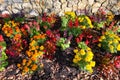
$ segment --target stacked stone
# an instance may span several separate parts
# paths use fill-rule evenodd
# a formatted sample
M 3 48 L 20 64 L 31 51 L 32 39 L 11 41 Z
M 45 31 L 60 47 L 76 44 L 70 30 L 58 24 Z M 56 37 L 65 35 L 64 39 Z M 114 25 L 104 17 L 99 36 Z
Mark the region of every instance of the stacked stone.
M 101 8 L 105 11 L 108 12 L 110 11 L 114 13 L 115 14 L 120 14 L 120 0 L 0 0 L 0 13 L 2 14 L 6 13 L 10 14 L 24 12 L 26 14 L 37 16 L 42 13 L 45 12 L 49 14 L 54 13 L 60 15 L 60 16 L 64 14 L 64 12 L 69 11 L 75 11 L 78 15 L 83 14 L 84 14 L 86 10 L 88 12 L 86 13 L 92 14 L 97 12 L 99 8 Z

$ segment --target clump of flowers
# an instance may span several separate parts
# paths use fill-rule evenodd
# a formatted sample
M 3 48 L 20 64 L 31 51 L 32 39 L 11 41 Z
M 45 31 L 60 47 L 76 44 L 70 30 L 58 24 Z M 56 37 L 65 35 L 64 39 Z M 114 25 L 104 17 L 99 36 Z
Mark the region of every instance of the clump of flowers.
M 45 34 L 40 34 L 38 35 L 34 35 L 31 39 L 30 43 L 29 44 L 29 48 L 26 52 L 27 58 L 22 60 L 22 63 L 17 65 L 20 70 L 22 70 L 23 75 L 24 74 L 27 73 L 31 73 L 32 71 L 32 73 L 38 69 L 39 65 L 42 65 L 39 63 L 39 59 L 40 59 L 44 56 L 42 55 L 46 52 L 43 50 L 45 50 L 44 46 L 42 44 L 44 43 L 46 36 Z
M 12 39 L 16 40 L 17 42 L 21 37 L 21 32 L 19 28 L 19 23 L 13 21 L 9 21 L 7 22 L 3 25 L 2 30 L 6 35 L 6 36 L 11 38 Z
M 80 15 L 79 17 L 78 15 L 78 20 L 80 24 L 80 28 L 84 29 L 89 28 L 93 28 L 93 27 L 92 23 L 89 17 L 84 15 Z
M 8 58 L 5 52 L 6 46 L 6 42 L 4 40 L 2 35 L 0 35 L 0 71 L 2 71 L 8 64 L 9 63 L 5 60 Z
M 59 37 L 60 36 L 59 31 L 55 31 L 47 30 L 46 33 L 48 41 L 47 39 L 46 42 L 44 44 L 45 48 L 45 52 L 44 56 L 46 59 L 46 57 L 50 59 L 52 59 L 54 54 L 55 53 L 57 48 L 56 45 L 57 37 Z
M 79 42 L 81 43 L 78 43 L 78 47 L 73 50 L 73 51 L 75 54 L 74 58 L 73 59 L 73 63 L 78 66 L 79 66 L 81 70 L 87 71 L 91 73 L 93 72 L 92 66 L 93 68 L 95 65 L 95 61 L 92 60 L 94 55 L 90 48 L 83 42 Z
M 25 58 L 23 59 L 21 64 L 19 63 L 18 62 L 17 67 L 22 71 L 22 75 L 25 75 L 27 73 L 33 74 L 32 73 L 37 70 L 41 67 L 42 67 L 44 66 L 40 66 L 43 64 L 39 64 L 34 61 L 30 58 L 27 59 Z
M 64 50 L 70 47 L 70 40 L 65 39 L 67 38 L 62 38 L 62 36 L 57 42 L 57 46 L 61 47 L 61 50 Z
M 94 44 L 99 42 L 99 37 L 98 33 L 95 32 L 91 29 L 84 29 L 86 30 L 82 30 L 84 31 L 76 37 L 76 42 L 79 43 L 79 42 L 84 41 L 88 46 L 93 47 L 93 43 Z
M 114 62 L 115 67 L 119 69 L 120 69 L 120 56 L 116 56 Z
M 56 19 L 54 14 L 52 14 L 48 16 L 47 16 L 45 12 L 42 17 L 42 19 L 38 19 L 38 20 L 40 24 L 40 29 L 44 32 L 49 29 L 54 27 L 54 22 L 55 24 Z
M 93 24 L 96 29 L 104 28 L 106 23 L 107 23 L 107 19 L 106 12 L 101 8 L 99 8 L 98 13 L 94 15 L 91 15 L 90 18 Z
M 79 28 L 80 24 L 78 20 L 78 17 L 76 16 L 74 12 L 65 12 L 65 16 L 62 16 L 61 19 L 62 22 L 61 31 L 67 30 L 69 35 L 73 34 L 71 35 L 76 36 L 80 34 L 81 33 L 81 29 L 80 26 Z
M 99 42 L 98 46 L 104 49 L 109 52 L 113 53 L 117 53 L 117 51 L 120 51 L 120 44 L 119 40 L 120 42 L 120 37 L 112 31 L 108 30 L 110 31 L 106 31 L 105 34 L 102 35 L 99 40 L 100 44 Z

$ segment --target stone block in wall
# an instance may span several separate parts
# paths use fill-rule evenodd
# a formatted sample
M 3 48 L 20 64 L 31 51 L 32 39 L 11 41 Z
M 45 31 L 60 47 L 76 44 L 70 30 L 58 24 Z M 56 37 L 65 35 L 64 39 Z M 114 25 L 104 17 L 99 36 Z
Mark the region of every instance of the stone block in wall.
M 28 8 L 32 9 L 32 4 L 28 2 L 29 3 L 23 3 L 22 6 L 23 10 L 24 8 Z
M 49 8 L 49 9 L 53 7 L 53 1 L 51 0 L 46 0 L 45 4 L 45 8 Z M 60 5 L 60 4 L 59 3 L 59 5 Z
M 96 13 L 101 6 L 102 5 L 98 2 L 96 3 L 94 3 L 92 7 L 92 13 Z
M 64 9 L 67 7 L 67 2 L 65 2 L 61 4 L 61 8 Z
M 93 5 L 94 1 L 95 0 L 88 0 L 88 3 L 89 5 Z
M 12 11 L 12 13 L 17 14 L 15 13 L 20 13 L 20 10 L 13 8 Z
M 24 3 L 28 2 L 27 3 L 31 1 L 29 0 L 23 0 Z
M 61 7 L 61 3 L 59 1 L 55 1 L 53 4 L 53 6 L 56 10 L 57 8 L 60 9 Z
M 2 3 L 1 5 L 0 3 L 0 11 L 5 10 L 8 5 L 6 3 Z
M 22 0 L 13 0 L 14 3 L 22 3 L 24 1 Z M 9 1 L 10 0 L 8 0 L 8 1 Z
M 65 12 L 70 11 L 72 11 L 72 8 L 70 8 L 66 7 L 65 10 Z
M 5 1 L 4 0 L 0 0 L 0 4 L 4 3 Z
M 12 6 L 13 10 L 14 8 L 20 10 L 22 9 L 22 3 L 16 3 L 12 4 Z
M 87 3 L 80 1 L 78 3 L 78 9 L 85 9 L 85 8 L 87 4 Z
M 65 3 L 67 1 L 65 0 L 60 0 L 61 3 Z
M 29 14 L 32 16 L 38 16 L 39 14 L 40 13 L 36 10 L 31 10 Z

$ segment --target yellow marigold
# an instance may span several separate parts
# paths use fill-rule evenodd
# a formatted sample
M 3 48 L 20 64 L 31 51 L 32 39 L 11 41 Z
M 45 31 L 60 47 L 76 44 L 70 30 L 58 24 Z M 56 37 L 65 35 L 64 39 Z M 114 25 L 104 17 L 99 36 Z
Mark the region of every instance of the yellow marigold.
M 86 26 L 81 26 L 82 29 L 86 29 Z
M 117 49 L 119 52 L 120 50 L 120 44 L 118 44 Z
M 91 67 L 94 67 L 95 65 L 95 61 L 91 61 L 90 64 Z
M 116 43 L 118 43 L 120 42 L 116 39 L 114 39 L 115 44 Z
M 41 51 L 38 52 L 40 57 L 41 56 L 43 55 L 43 52 Z
M 88 70 L 88 71 L 92 69 L 91 65 L 87 64 L 86 66 L 86 70 Z
M 85 55 L 86 54 L 84 49 L 81 49 L 80 52 L 81 55 Z
M 89 51 L 87 52 L 88 56 L 93 56 L 93 52 Z
M 93 69 L 92 68 L 88 71 L 91 73 L 93 73 Z
M 73 57 L 79 61 L 81 60 L 81 57 L 79 55 L 75 55 L 75 57 Z
M 65 11 L 65 15 L 68 15 L 72 17 L 72 18 L 76 18 L 74 17 L 76 16 L 74 12 L 67 11 L 66 13 Z
M 78 51 L 78 49 L 74 49 L 74 51 L 72 52 L 77 53 Z
M 33 46 L 32 45 L 31 50 L 36 50 L 36 48 L 37 47 Z
M 113 43 L 113 41 L 109 41 L 109 45 Z
M 101 36 L 102 41 L 104 38 L 105 40 L 105 36 Z
M 36 64 L 33 64 L 31 68 L 31 70 L 35 71 L 38 67 Z
M 40 50 L 44 50 L 44 46 L 40 46 Z
M 34 46 L 36 42 L 37 41 L 33 40 L 32 41 L 30 44 L 30 46 Z
M 101 47 L 101 44 L 99 42 L 98 47 Z
M 86 62 L 90 62 L 93 58 L 93 56 L 87 56 L 85 59 Z
M 91 48 L 87 47 L 87 50 L 90 51 L 91 51 Z
M 75 57 L 73 60 L 74 63 L 77 63 L 78 61 Z
M 84 18 L 80 17 L 78 18 L 79 22 L 83 22 Z

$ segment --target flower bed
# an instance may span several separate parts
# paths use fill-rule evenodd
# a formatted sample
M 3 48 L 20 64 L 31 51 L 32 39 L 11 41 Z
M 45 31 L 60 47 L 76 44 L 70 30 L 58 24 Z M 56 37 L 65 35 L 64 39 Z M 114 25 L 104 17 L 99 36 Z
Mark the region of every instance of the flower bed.
M 80 70 L 85 71 L 89 73 L 93 73 L 97 70 L 93 70 L 96 69 L 94 68 L 101 69 L 100 74 L 104 73 L 104 76 L 107 77 L 109 76 L 109 70 L 111 70 L 112 76 L 116 73 L 115 69 L 120 69 L 120 61 L 119 57 L 120 51 L 120 28 L 117 24 L 118 22 L 114 19 L 114 15 L 112 14 L 108 14 L 98 13 L 95 15 L 88 16 L 86 15 L 81 15 L 77 16 L 74 12 L 65 12 L 64 16 L 59 17 L 55 15 L 49 15 L 43 14 L 43 16 L 39 17 L 39 16 L 34 19 L 28 20 L 24 18 L 20 17 L 12 18 L 13 17 L 3 18 L 1 21 L 0 30 L 1 34 L 0 41 L 0 50 L 1 48 L 0 57 L 1 57 L 0 61 L 4 61 L 5 62 L 0 62 L 1 66 L 0 65 L 0 70 L 2 70 L 5 68 L 9 61 L 5 59 L 9 58 L 15 61 L 15 63 L 17 67 L 21 72 L 23 75 L 27 73 L 32 74 L 36 71 L 38 71 L 45 67 L 44 66 L 42 60 L 45 59 L 49 59 L 52 61 L 57 60 L 56 54 L 63 52 L 66 52 L 63 54 L 71 54 L 72 59 L 71 57 L 68 61 L 69 61 L 72 67 L 76 67 Z M 19 59 L 18 62 L 14 60 Z M 102 68 L 99 66 L 103 66 Z

